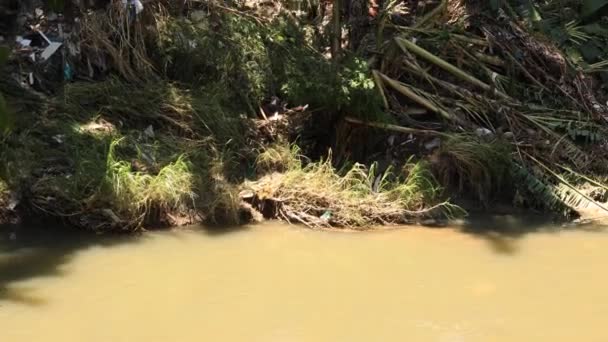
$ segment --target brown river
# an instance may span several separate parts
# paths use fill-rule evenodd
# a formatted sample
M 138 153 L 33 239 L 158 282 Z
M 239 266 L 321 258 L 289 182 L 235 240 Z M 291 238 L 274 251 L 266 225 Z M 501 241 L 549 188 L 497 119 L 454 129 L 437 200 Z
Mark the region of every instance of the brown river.
M 0 242 L 0 341 L 14 342 L 179 341 L 591 341 L 608 341 L 608 233 L 599 228 L 573 229 L 543 223 L 533 219 L 502 216 L 471 222 L 460 222 L 446 228 L 411 227 L 362 233 L 315 231 L 277 223 L 268 223 L 236 230 L 214 231 L 199 227 L 173 232 L 147 233 L 137 237 L 95 237 L 46 229 L 2 228 Z

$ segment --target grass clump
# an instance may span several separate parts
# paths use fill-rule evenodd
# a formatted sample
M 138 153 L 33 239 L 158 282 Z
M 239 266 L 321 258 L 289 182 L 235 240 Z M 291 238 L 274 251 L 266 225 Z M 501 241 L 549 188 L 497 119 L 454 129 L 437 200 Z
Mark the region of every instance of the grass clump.
M 256 162 L 256 169 L 259 175 L 271 172 L 283 172 L 288 170 L 301 168 L 301 162 L 300 158 L 301 154 L 299 146 L 295 144 L 276 143 L 265 148 L 258 156 Z
M 79 122 L 67 127 L 59 127 L 44 150 L 33 150 L 27 157 L 38 162 L 30 164 L 22 163 L 16 165 L 28 167 L 13 171 L 11 178 L 16 179 L 15 172 L 28 180 L 28 184 L 22 184 L 22 191 L 27 194 L 26 201 L 36 212 L 63 219 L 72 225 L 96 231 L 119 230 L 135 230 L 145 227 L 173 225 L 173 217 L 181 217 L 188 214 L 194 208 L 195 190 L 197 183 L 187 156 L 180 152 L 180 146 L 169 146 L 162 135 L 149 143 L 137 137 L 136 132 L 120 132 L 112 130 L 87 131 Z M 21 151 L 29 145 L 18 147 Z M 10 156 L 10 164 L 15 163 Z
M 281 164 L 286 171 L 282 173 L 271 173 L 254 182 L 247 183 L 245 187 L 253 191 L 256 195 L 262 211 L 267 213 L 267 206 L 274 206 L 273 216 L 292 222 L 298 222 L 314 227 L 334 226 L 347 227 L 368 227 L 375 224 L 407 223 L 418 217 L 438 214 L 447 215 L 454 213 L 454 207 L 445 202 L 438 201 L 441 190 L 437 184 L 427 164 L 422 162 L 416 163 L 411 162 L 397 172 L 389 170 L 379 174 L 376 164 L 368 168 L 360 164 L 356 164 L 341 173 L 332 166 L 331 156 L 326 159 L 303 166 L 297 153 L 297 148 L 286 146 L 280 148 L 276 147 L 257 161 L 264 170 L 272 157 L 276 158 L 271 165 Z
M 494 194 L 499 194 L 505 185 L 509 184 L 511 169 L 510 149 L 508 145 L 496 139 L 485 141 L 473 135 L 467 134 L 451 134 L 444 139 L 440 148 L 436 150 L 432 157 L 433 167 L 443 185 L 448 186 L 454 186 L 459 192 L 472 191 L 479 200 L 486 203 Z
M 121 143 L 122 139 L 118 139 L 111 142 L 107 157 L 106 172 L 100 196 L 102 201 L 108 200 L 118 217 L 129 222 L 127 226 L 139 228 L 144 222 L 159 222 L 168 213 L 185 210 L 192 207 L 195 196 L 192 189 L 194 183 L 190 168 L 184 157 L 180 156 L 173 162 L 161 168 L 156 176 L 133 170 L 132 164 L 116 157 L 115 148 Z

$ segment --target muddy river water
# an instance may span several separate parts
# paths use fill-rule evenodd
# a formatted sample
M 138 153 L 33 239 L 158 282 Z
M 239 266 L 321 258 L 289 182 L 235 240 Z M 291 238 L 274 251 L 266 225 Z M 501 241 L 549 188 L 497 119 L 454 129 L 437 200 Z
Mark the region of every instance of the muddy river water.
M 608 233 L 596 228 L 578 229 L 564 228 L 527 219 L 503 216 L 441 228 L 418 227 L 359 233 L 316 231 L 275 223 L 223 231 L 208 230 L 200 227 L 174 232 L 149 233 L 136 237 L 92 237 L 71 232 L 63 234 L 47 229 L 4 228 L 0 242 L 0 341 L 14 342 L 129 341 L 608 341 Z

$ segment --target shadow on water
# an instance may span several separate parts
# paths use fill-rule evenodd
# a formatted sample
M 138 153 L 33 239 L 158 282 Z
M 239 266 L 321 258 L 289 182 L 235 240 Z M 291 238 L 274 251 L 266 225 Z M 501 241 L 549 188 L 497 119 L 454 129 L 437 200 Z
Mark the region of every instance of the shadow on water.
M 520 213 L 513 215 L 490 215 L 476 214 L 472 216 L 454 224 L 461 232 L 474 235 L 487 241 L 492 249 L 497 253 L 507 255 L 515 255 L 519 250 L 519 244 L 522 238 L 532 233 L 558 233 L 570 230 L 592 233 L 604 233 L 608 232 L 608 226 L 598 223 L 576 224 L 556 221 L 549 216 L 536 214 L 525 214 Z
M 225 235 L 246 231 L 251 229 L 251 225 L 232 225 L 228 226 L 216 225 L 197 225 L 192 227 L 197 231 L 202 232 L 208 236 L 212 237 L 216 236 L 219 237 Z
M 12 301 L 33 306 L 44 305 L 46 300 L 36 294 L 36 288 L 18 284 L 18 282 L 37 277 L 61 277 L 66 273 L 62 266 L 70 262 L 77 252 L 93 246 L 109 246 L 117 244 L 132 243 L 138 240 L 136 236 L 101 236 L 90 233 L 57 227 L 0 226 L 0 306 L 3 301 Z
M 513 255 L 517 253 L 519 249 L 519 241 L 528 234 L 538 232 L 559 232 L 565 229 L 561 224 L 551 220 L 545 216 L 528 214 L 529 215 L 477 215 L 465 219 L 462 223 L 458 224 L 462 232 L 480 237 L 488 242 L 493 251 L 500 254 Z

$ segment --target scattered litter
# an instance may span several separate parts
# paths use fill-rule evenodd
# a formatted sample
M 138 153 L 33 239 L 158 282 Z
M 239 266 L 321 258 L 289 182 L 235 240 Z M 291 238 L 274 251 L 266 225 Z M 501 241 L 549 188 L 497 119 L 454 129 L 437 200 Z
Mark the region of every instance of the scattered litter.
M 144 8 L 144 7 L 141 1 L 139 0 L 122 0 L 122 4 L 127 7 L 127 10 L 131 5 L 135 9 L 135 13 L 138 14 L 142 12 Z
M 42 38 L 50 45 L 52 42 L 42 31 L 38 30 L 36 30 L 37 34 L 38 32 Z
M 36 8 L 34 12 L 35 12 L 35 16 L 38 18 L 43 16 L 44 13 L 42 8 Z
M 34 83 L 34 76 L 32 72 L 31 71 L 28 75 L 28 81 L 29 85 L 33 85 Z
M 149 125 L 144 131 L 144 135 L 150 138 L 154 138 L 155 135 L 154 130 L 152 125 Z
M 144 7 L 143 3 L 139 0 L 134 0 L 133 2 L 135 6 L 137 15 L 143 11 Z
M 480 127 L 475 130 L 475 134 L 479 137 L 489 137 L 493 135 L 492 131 L 486 128 Z
M 51 42 L 49 46 L 42 52 L 41 57 L 44 60 L 46 60 L 52 56 L 62 45 L 62 43 L 52 42 Z
M 441 145 L 441 141 L 440 138 L 437 137 L 432 140 L 424 144 L 425 149 L 430 150 L 431 150 L 440 146 Z
M 63 134 L 57 134 L 59 135 L 55 135 L 52 137 L 54 141 L 58 143 L 59 144 L 63 144 L 65 137 L 65 135 Z
M 332 212 L 328 210 L 329 211 L 325 211 L 320 217 L 321 220 L 326 221 L 326 222 L 330 220 L 332 216 Z
M 16 193 L 11 193 L 11 194 L 7 208 L 12 211 L 19 205 L 21 199 L 19 195 Z
M 248 190 L 244 190 L 239 193 L 239 197 L 244 200 L 250 200 L 254 198 L 255 197 L 255 193 L 251 190 L 246 189 Z
M 17 36 L 16 38 L 16 42 L 22 46 L 25 47 L 31 46 L 30 45 L 32 41 L 33 40 L 23 38 L 22 36 Z
M 73 70 L 69 63 L 67 61 L 64 63 L 64 67 L 63 71 L 64 75 L 64 80 L 69 81 L 71 81 L 73 78 Z

